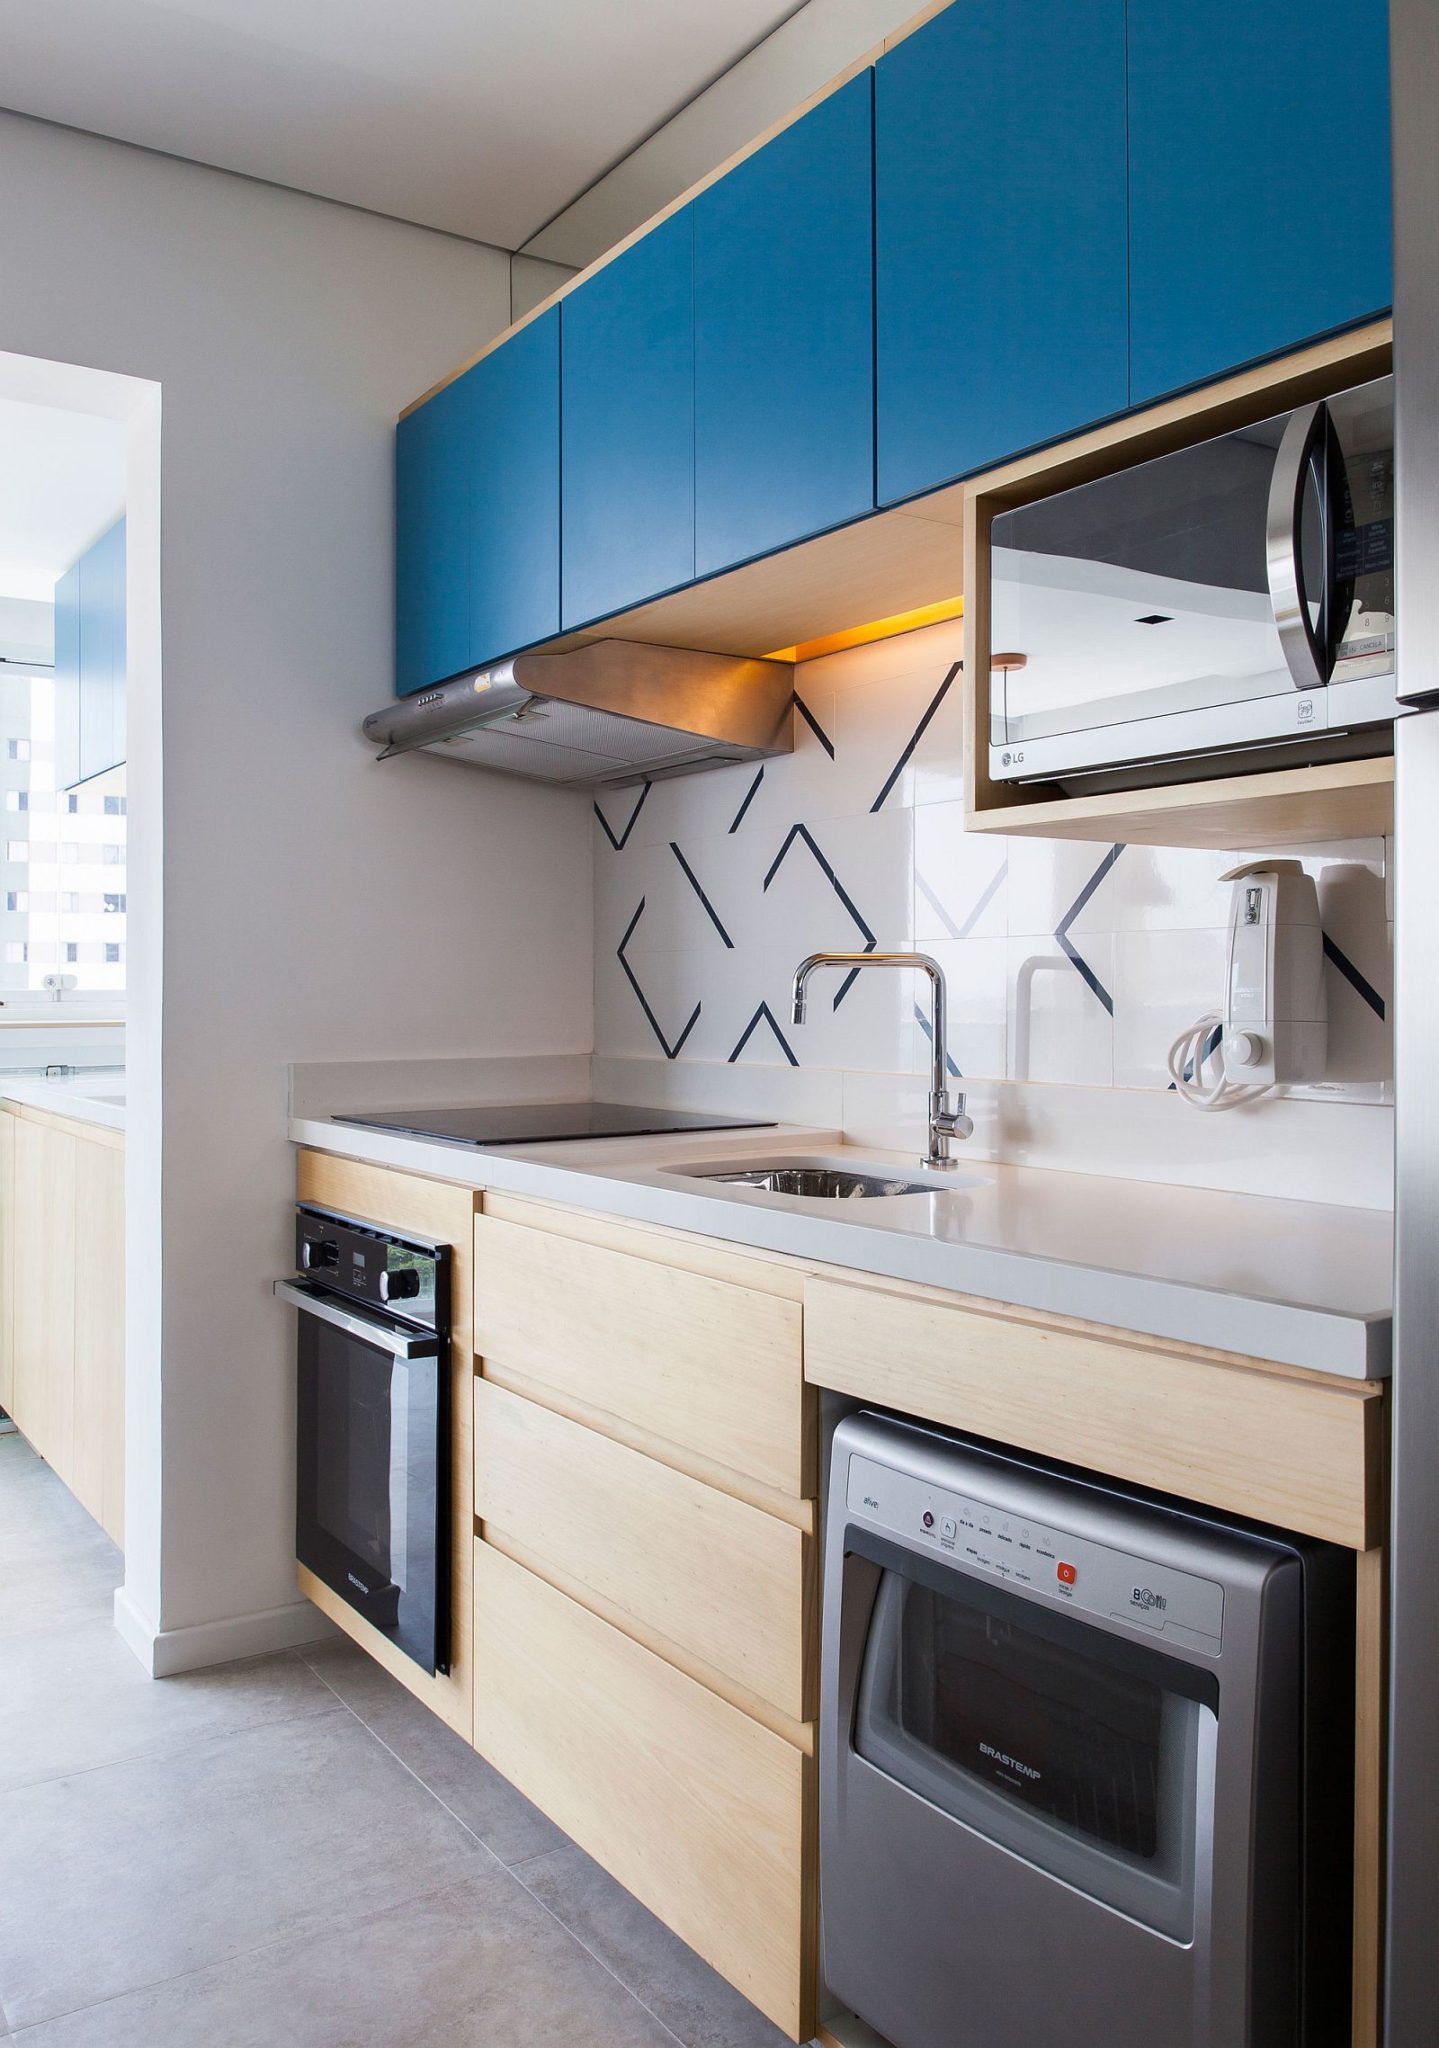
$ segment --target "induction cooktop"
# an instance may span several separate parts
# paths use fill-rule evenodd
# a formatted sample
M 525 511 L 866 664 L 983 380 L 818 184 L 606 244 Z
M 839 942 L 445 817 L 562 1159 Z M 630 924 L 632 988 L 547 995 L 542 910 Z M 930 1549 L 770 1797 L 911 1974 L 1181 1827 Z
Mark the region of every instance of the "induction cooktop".
M 487 1147 L 531 1143 L 769 1127 L 773 1120 L 589 1101 L 512 1104 L 378 1112 L 334 1117 L 333 1121 L 464 1145 Z

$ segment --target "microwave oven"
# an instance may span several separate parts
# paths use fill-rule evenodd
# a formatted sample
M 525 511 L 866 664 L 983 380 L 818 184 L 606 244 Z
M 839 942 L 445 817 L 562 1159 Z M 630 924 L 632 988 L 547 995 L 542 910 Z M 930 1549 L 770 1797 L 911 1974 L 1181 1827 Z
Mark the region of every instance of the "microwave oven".
M 996 515 L 990 525 L 990 778 L 1056 782 L 1067 793 L 1390 751 L 1395 710 L 1393 379 L 1386 377 Z

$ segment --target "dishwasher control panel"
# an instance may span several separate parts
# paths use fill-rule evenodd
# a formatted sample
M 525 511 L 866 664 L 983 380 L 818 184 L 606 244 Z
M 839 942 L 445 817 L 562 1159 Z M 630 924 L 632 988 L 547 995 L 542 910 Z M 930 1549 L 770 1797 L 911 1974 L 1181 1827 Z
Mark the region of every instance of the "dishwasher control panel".
M 854 1453 L 849 1459 L 847 1505 L 851 1519 L 868 1525 L 922 1553 L 927 1550 L 963 1571 L 1011 1585 L 1063 1607 L 1084 1611 L 1100 1619 L 1120 1619 L 1189 1648 L 1217 1654 L 1221 1647 L 1224 1597 L 1220 1584 L 1088 1539 L 971 1495 L 940 1488 L 923 1478 Z

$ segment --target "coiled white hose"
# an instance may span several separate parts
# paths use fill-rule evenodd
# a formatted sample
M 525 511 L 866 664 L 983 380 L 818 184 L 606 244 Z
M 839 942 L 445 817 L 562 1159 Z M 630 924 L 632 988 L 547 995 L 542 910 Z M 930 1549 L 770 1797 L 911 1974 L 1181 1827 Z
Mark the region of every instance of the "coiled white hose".
M 1168 1070 L 1177 1092 L 1196 1108 L 1207 1111 L 1226 1111 L 1270 1093 L 1268 1084 L 1234 1083 L 1227 1076 L 1223 1047 L 1223 1021 L 1217 1013 L 1207 1013 L 1173 1042 L 1168 1055 Z M 1203 1079 L 1206 1065 L 1211 1079 Z

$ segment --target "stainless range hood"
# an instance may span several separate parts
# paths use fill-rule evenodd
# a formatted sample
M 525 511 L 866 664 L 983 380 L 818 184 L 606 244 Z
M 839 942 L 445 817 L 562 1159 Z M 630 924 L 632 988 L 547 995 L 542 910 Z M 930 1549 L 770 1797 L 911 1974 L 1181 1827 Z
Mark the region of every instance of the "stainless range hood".
M 656 779 L 787 753 L 792 749 L 793 665 L 787 662 L 720 655 L 614 639 L 587 643 L 560 653 L 529 653 L 398 701 L 364 720 L 364 735 L 384 748 L 380 759 L 423 748 L 465 763 L 569 786 L 590 786 Z

